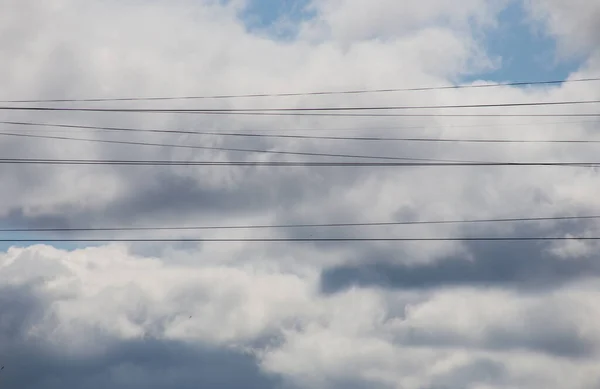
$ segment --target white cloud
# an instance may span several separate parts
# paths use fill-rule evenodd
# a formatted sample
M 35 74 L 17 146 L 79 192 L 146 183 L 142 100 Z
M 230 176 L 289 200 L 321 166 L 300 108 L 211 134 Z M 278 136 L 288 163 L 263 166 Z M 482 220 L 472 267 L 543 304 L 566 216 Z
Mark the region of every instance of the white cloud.
M 222 387 L 373 387 L 419 389 L 597 388 L 600 378 L 597 372 L 600 313 L 596 307 L 600 270 L 595 263 L 594 245 L 456 243 L 426 244 L 227 244 L 106 246 L 68 252 L 44 246 L 14 249 L 0 256 L 0 363 L 7 365 L 0 378 L 18 387 L 45 389 L 59 387 L 197 387 L 198 383 L 223 383 Z M 440 85 L 491 65 L 477 34 L 494 23 L 502 2 L 403 1 L 314 1 L 315 19 L 300 24 L 298 37 L 284 42 L 249 33 L 237 16 L 244 4 L 192 1 L 0 1 L 1 94 L 3 99 L 225 94 Z M 5 226 L 197 225 L 338 222 L 404 219 L 467 219 L 538 215 L 597 214 L 598 173 L 594 169 L 554 168 L 388 169 L 163 168 L 8 166 L 0 170 L 0 222 Z M 546 139 L 594 135 L 596 123 L 556 123 L 560 119 L 471 118 L 456 119 L 424 118 L 363 119 L 44 114 L 2 113 L 2 119 L 153 128 L 213 130 L 316 128 L 354 128 L 357 135 L 383 133 L 373 127 L 423 127 L 397 131 L 408 136 L 475 137 Z M 597 152 L 587 145 L 474 145 L 242 139 L 164 135 L 67 132 L 72 136 L 246 148 L 466 160 L 595 161 Z M 173 102 L 168 106 L 254 107 L 466 104 L 521 101 L 600 99 L 595 83 L 538 89 L 503 88 L 436 92 Z M 0 138 L 0 151 L 4 157 L 235 160 L 300 160 L 296 157 L 57 141 L 53 142 Z M 505 225 L 392 227 L 334 230 L 290 230 L 276 233 L 284 237 L 336 236 L 597 235 L 598 223 Z M 202 237 L 265 237 L 275 231 L 203 231 Z M 570 22 L 549 20 L 550 32 L 574 39 L 560 28 L 580 19 L 563 17 Z M 576 76 L 595 75 L 600 68 L 592 58 Z M 586 108 L 536 108 L 536 112 L 585 112 Z M 206 368 L 227 365 L 236 373 L 209 375 Z M 572 12 L 547 1 L 543 8 L 560 16 Z M 579 40 L 593 41 L 592 24 L 585 22 Z M 170 230 L 161 237 L 182 236 Z
M 559 0 L 530 0 L 526 2 L 532 13 L 533 17 L 543 22 L 547 28 L 547 32 L 558 40 L 564 53 L 571 54 L 584 54 L 591 50 L 595 51 L 597 47 L 600 34 L 600 6 L 596 1 L 584 0 L 576 0 L 567 2 Z
M 596 280 L 550 293 L 529 295 L 492 289 L 469 288 L 440 290 L 426 294 L 358 289 L 331 296 L 319 295 L 312 278 L 283 273 L 202 264 L 202 256 L 194 267 L 167 264 L 155 259 L 135 257 L 119 246 L 91 248 L 67 252 L 43 246 L 35 246 L 25 249 L 12 249 L 0 258 L 0 273 L 5 295 L 0 301 L 3 314 L 3 350 L 0 354 L 8 380 L 22 380 L 25 367 L 12 362 L 9 352 L 17 345 L 57 358 L 85 358 L 92 364 L 111 364 L 110 358 L 120 344 L 133 348 L 134 342 L 182 342 L 192 347 L 206 346 L 234 350 L 253 350 L 264 373 L 302 387 L 337 387 L 344 384 L 415 388 L 445 386 L 450 388 L 509 387 L 526 385 L 533 388 L 591 388 L 600 377 L 593 365 L 598 363 L 600 336 L 597 325 L 600 315 L 595 303 L 600 295 Z M 51 372 L 41 372 L 29 381 L 30 388 L 43 388 Z M 25 317 L 16 336 L 5 338 L 10 324 L 21 315 Z M 153 367 L 149 362 L 132 361 L 141 374 Z M 35 309 L 26 304 L 8 304 L 33 298 Z M 124 365 L 124 373 L 133 378 L 131 368 Z M 73 366 L 73 376 L 80 376 L 79 366 Z
M 400 2 L 384 0 L 373 3 L 365 0 L 315 0 L 310 3 L 309 8 L 315 11 L 317 17 L 308 24 L 320 26 L 325 30 L 335 39 L 341 39 L 345 41 L 403 36 L 429 25 L 449 25 L 460 30 L 468 30 L 472 24 L 488 24 L 494 22 L 494 13 L 501 8 L 503 1 L 484 2 L 479 0 L 472 0 L 461 2 L 461 7 L 457 7 L 455 2 L 445 0 L 405 1 Z

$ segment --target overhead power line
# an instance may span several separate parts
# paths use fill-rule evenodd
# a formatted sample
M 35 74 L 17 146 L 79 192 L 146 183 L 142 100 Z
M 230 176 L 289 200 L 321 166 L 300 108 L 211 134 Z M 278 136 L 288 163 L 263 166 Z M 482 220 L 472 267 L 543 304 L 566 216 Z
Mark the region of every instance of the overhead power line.
M 408 126 L 380 127 L 340 128 L 312 128 L 280 129 L 267 129 L 237 130 L 240 131 L 252 131 L 250 132 L 242 132 L 239 134 L 268 133 L 281 131 L 290 132 L 309 132 L 318 131 L 322 132 L 337 131 L 356 131 L 397 130 L 420 129 L 428 129 L 437 128 L 441 129 L 462 128 L 493 128 L 514 127 L 552 125 L 595 124 L 600 124 L 599 120 L 573 120 L 569 121 L 554 121 L 501 124 L 488 124 L 452 125 L 430 125 Z M 8 121 L 0 121 L 0 124 L 4 124 L 33 127 L 46 127 L 70 129 L 80 129 L 106 131 L 140 132 L 174 134 L 199 135 L 220 135 L 227 136 L 232 133 L 217 131 L 205 131 L 169 129 L 147 129 L 105 126 L 81 125 L 71 124 L 51 123 Z M 274 137 L 280 134 L 273 134 Z
M 175 231 L 198 230 L 218 230 L 241 229 L 274 229 L 297 228 L 321 228 L 354 227 L 391 226 L 424 225 L 463 224 L 488 223 L 534 222 L 547 221 L 600 220 L 600 216 L 592 215 L 594 216 L 568 216 L 546 217 L 510 218 L 470 219 L 440 220 L 426 220 L 404 221 L 378 222 L 338 223 L 314 224 L 282 224 L 260 225 L 224 225 L 204 226 L 136 227 L 75 227 L 53 228 L 8 228 L 0 229 L 0 232 L 98 232 L 121 231 Z
M 48 112 L 87 112 L 110 113 L 143 113 L 166 114 L 187 114 L 245 116 L 299 116 L 322 117 L 362 117 L 366 118 L 381 117 L 600 117 L 600 113 L 543 113 L 539 114 L 529 113 L 523 113 L 513 114 L 509 113 L 491 114 L 454 114 L 432 113 L 413 114 L 411 113 L 360 113 L 314 112 L 303 112 L 286 110 L 278 111 L 247 111 L 231 110 L 183 109 L 129 109 L 107 108 L 103 109 L 85 108 L 62 108 L 40 107 L 0 107 L 0 111 L 25 111 Z
M 29 138 L 48 139 L 74 141 L 100 143 L 131 145 L 165 147 L 192 149 L 213 150 L 252 153 L 259 153 L 285 155 L 312 156 L 363 159 L 390 160 L 415 161 L 444 162 L 477 162 L 475 161 L 468 161 L 439 159 L 404 157 L 386 156 L 377 156 L 329 153 L 290 151 L 258 149 L 234 148 L 227 147 L 213 146 L 183 145 L 158 143 L 131 141 L 110 140 L 98 139 L 91 139 L 56 136 L 37 135 L 29 134 L 0 132 L 0 136 L 22 137 Z
M 276 114 L 281 115 L 312 114 L 319 112 L 331 116 L 333 112 L 360 111 L 385 111 L 408 110 L 455 109 L 499 108 L 520 107 L 577 105 L 599 104 L 600 100 L 578 100 L 572 101 L 535 102 L 513 103 L 473 104 L 443 105 L 387 106 L 355 107 L 299 107 L 277 108 L 196 108 L 189 109 L 183 108 L 168 108 L 164 109 L 150 108 L 111 108 L 45 107 L 0 106 L 0 111 L 29 111 L 52 112 L 56 111 L 77 112 L 100 112 L 123 113 L 181 113 L 204 114 L 222 114 L 233 115 L 248 114 L 267 115 Z M 413 116 L 413 114 L 388 114 L 388 116 Z M 568 116 L 576 115 L 580 116 L 585 114 L 564 114 Z
M 558 113 L 536 114 L 511 114 L 507 113 L 497 114 L 430 114 L 384 113 L 330 113 L 298 112 L 225 112 L 203 111 L 183 111 L 182 110 L 169 112 L 148 111 L 147 113 L 199 114 L 206 115 L 210 115 L 215 114 L 219 115 L 244 116 L 296 116 L 319 117 L 360 117 L 364 118 L 401 117 L 491 117 L 600 117 L 600 113 Z
M 497 114 L 448 114 L 432 113 L 420 114 L 398 113 L 347 113 L 315 112 L 302 112 L 286 111 L 276 112 L 258 111 L 254 112 L 250 111 L 222 111 L 170 109 L 160 110 L 144 109 L 120 109 L 110 108 L 104 109 L 82 108 L 63 108 L 37 107 L 0 107 L 0 110 L 34 111 L 43 112 L 61 112 L 65 111 L 74 112 L 91 112 L 114 113 L 144 113 L 167 114 L 198 114 L 202 115 L 259 116 L 299 116 L 322 117 L 361 117 L 365 118 L 384 117 L 600 117 L 600 113 L 572 113 L 518 114 L 511 114 L 507 113 Z
M 392 141 L 415 142 L 470 143 L 600 143 L 600 140 L 563 140 L 541 139 L 488 139 L 442 138 L 404 137 L 364 136 L 320 136 L 304 135 L 282 134 L 270 134 L 239 132 L 205 131 L 144 129 L 116 127 L 90 126 L 58 124 L 33 123 L 27 122 L 4 122 L 0 121 L 0 124 L 6 124 L 32 126 L 42 126 L 74 129 L 97 130 L 120 132 L 151 133 L 169 134 L 204 135 L 230 137 L 248 137 L 282 139 L 330 140 L 359 141 Z M 47 137 L 38 135 L 0 133 L 0 135 L 19 136 L 26 136 L 40 138 Z M 168 143 L 162 146 L 169 147 Z
M 266 93 L 244 94 L 214 95 L 195 96 L 153 97 L 132 97 L 110 98 L 90 98 L 68 99 L 40 99 L 18 100 L 2 100 L 0 103 L 32 103 L 97 102 L 122 101 L 154 101 L 177 100 L 221 99 L 245 98 L 281 97 L 304 96 L 331 95 L 343 95 L 399 92 L 464 89 L 475 89 L 516 86 L 557 85 L 568 83 L 576 83 L 600 81 L 600 78 L 583 78 L 577 79 L 538 81 L 531 81 L 511 82 L 488 84 L 466 84 L 428 87 L 364 89 L 337 91 L 299 92 L 285 93 Z
M 511 167 L 578 167 L 593 168 L 600 167 L 600 162 L 431 162 L 427 163 L 423 162 L 306 162 L 296 161 L 292 162 L 280 161 L 254 162 L 242 161 L 243 162 L 231 161 L 224 162 L 206 161 L 140 160 L 64 159 L 33 159 L 11 158 L 0 158 L 0 164 L 71 165 L 108 165 L 131 166 L 208 166 L 219 167 L 228 166 L 251 167 Z
M 491 241 L 517 242 L 522 241 L 600 241 L 600 237 L 574 237 L 461 237 L 417 238 L 305 238 L 225 238 L 221 239 L 215 238 L 119 238 L 112 239 L 108 238 L 101 239 L 95 238 L 65 239 L 47 239 L 42 237 L 35 239 L 31 238 L 25 239 L 0 239 L 0 242 L 11 242 L 15 243 L 24 242 L 82 242 L 115 243 L 119 242 L 140 243 L 183 243 L 187 242 L 206 243 L 223 243 L 227 242 L 250 243 L 291 243 L 296 242 L 300 243 L 305 242 L 454 242 Z

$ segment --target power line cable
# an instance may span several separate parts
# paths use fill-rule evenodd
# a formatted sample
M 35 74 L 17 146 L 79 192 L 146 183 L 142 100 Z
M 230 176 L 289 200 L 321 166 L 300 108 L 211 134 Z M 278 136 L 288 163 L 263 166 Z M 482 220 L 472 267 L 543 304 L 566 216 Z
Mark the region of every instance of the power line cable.
M 122 132 L 153 133 L 170 134 L 203 135 L 230 137 L 245 137 L 268 138 L 293 139 L 322 140 L 366 141 L 393 141 L 416 142 L 469 143 L 600 143 L 600 140 L 560 140 L 538 139 L 534 140 L 514 139 L 477 139 L 445 138 L 400 137 L 366 136 L 322 136 L 279 134 L 248 133 L 242 132 L 202 131 L 180 130 L 168 130 L 146 129 L 115 127 L 88 126 L 57 124 L 32 123 L 16 122 L 4 122 L 0 121 L 0 124 L 6 124 L 34 126 L 62 127 L 74 129 L 98 130 Z M 9 133 L 0 133 L 6 135 Z
M 250 167 L 508 167 L 512 166 L 517 167 L 576 167 L 595 168 L 600 167 L 600 162 L 432 162 L 428 163 L 420 162 L 309 162 L 295 161 L 291 162 L 283 161 L 250 162 L 246 161 L 229 161 L 225 162 L 205 161 L 147 160 L 124 160 L 62 159 L 0 158 L 0 164 L 51 165 L 108 165 L 131 166 L 209 166 L 220 167 L 227 166 Z
M 251 129 L 245 130 L 241 129 L 238 131 L 267 132 L 277 132 L 281 131 L 292 132 L 307 132 L 318 131 L 322 132 L 339 131 L 360 131 L 399 130 L 422 129 L 438 129 L 473 128 L 495 128 L 518 127 L 532 127 L 544 125 L 559 125 L 588 124 L 599 124 L 600 120 L 595 119 L 591 120 L 581 120 L 555 121 L 504 123 L 496 123 L 492 124 L 488 123 L 476 124 L 444 124 L 401 126 L 377 127 L 368 126 L 368 127 L 353 128 L 349 127 L 343 128 L 338 127 L 336 128 L 327 127 L 323 128 L 273 129 Z
M 93 238 L 67 239 L 55 239 L 37 238 L 20 239 L 1 238 L 0 242 L 10 242 L 14 243 L 25 242 L 80 242 L 115 243 L 119 242 L 140 243 L 184 243 L 188 242 L 203 243 L 224 243 L 228 242 L 249 243 L 262 243 L 325 242 L 455 242 L 492 241 L 514 242 L 527 241 L 600 241 L 600 237 L 585 237 L 574 236 L 570 237 L 450 237 L 428 238 L 236 238 L 224 238 L 220 239 L 216 238 L 116 238 L 107 238 L 103 239 Z
M 12 111 L 63 112 L 88 112 L 111 113 L 144 113 L 167 114 L 196 114 L 205 115 L 254 116 L 294 116 L 327 117 L 362 117 L 366 118 L 383 117 L 600 117 L 600 113 L 552 113 L 536 114 L 530 113 L 512 114 L 508 113 L 496 114 L 452 114 L 432 113 L 420 114 L 398 113 L 349 113 L 315 112 L 302 112 L 286 110 L 278 111 L 246 111 L 234 110 L 180 109 L 147 109 L 87 108 L 62 108 L 40 107 L 0 107 L 0 111 Z
M 501 124 L 452 125 L 431 125 L 409 126 L 379 127 L 343 128 L 319 128 L 275 129 L 252 129 L 250 133 L 276 132 L 280 131 L 291 132 L 305 132 L 320 131 L 324 132 L 335 131 L 396 130 L 415 129 L 423 129 L 440 128 L 444 129 L 455 128 L 493 128 L 512 127 L 533 126 L 567 124 L 600 124 L 599 120 L 580 120 L 572 121 L 554 121 Z M 0 124 L 4 124 L 35 127 L 49 127 L 71 129 L 82 129 L 106 131 L 120 131 L 143 132 L 166 133 L 198 135 L 212 135 L 212 132 L 186 130 L 146 129 L 103 126 L 92 126 L 68 124 L 31 122 L 9 121 L 0 121 Z M 214 135 L 228 134 L 220 131 L 214 131 Z M 237 130 L 241 132 L 246 130 Z
M 427 220 L 384 222 L 337 223 L 317 224 L 284 224 L 262 225 L 236 225 L 196 226 L 154 227 L 86 227 L 42 228 L 8 228 L 0 229 L 0 232 L 98 232 L 121 231 L 174 231 L 197 230 L 218 230 L 241 229 L 272 229 L 295 228 L 319 228 L 352 227 L 391 226 L 423 225 L 465 224 L 484 223 L 501 223 L 524 222 L 588 220 L 595 220 L 600 219 L 600 216 L 592 215 L 594 216 L 568 216 L 546 217 L 510 218 L 473 219 L 443 220 Z
M 101 143 L 147 146 L 210 150 L 229 151 L 237 152 L 256 153 L 309 156 L 346 158 L 365 159 L 390 160 L 417 161 L 444 162 L 477 162 L 475 161 L 449 160 L 441 159 L 420 158 L 387 156 L 377 156 L 329 153 L 307 152 L 257 149 L 235 148 L 212 146 L 182 145 L 132 141 L 76 138 L 71 137 L 53 136 L 0 132 L 0 136 L 22 137 L 29 138 L 47 139 Z
M 164 109 L 150 108 L 88 108 L 60 107 L 31 107 L 9 106 L 0 106 L 0 110 L 5 111 L 17 110 L 18 111 L 58 111 L 81 112 L 144 113 L 167 113 L 240 114 L 252 113 L 263 114 L 280 113 L 291 114 L 309 112 L 329 112 L 352 111 L 383 111 L 406 110 L 455 109 L 498 108 L 521 107 L 545 106 L 581 105 L 596 104 L 600 103 L 600 100 L 575 100 L 573 101 L 537 102 L 507 103 L 469 104 L 447 105 L 426 105 L 404 106 L 382 106 L 360 107 L 299 107 L 277 108 L 203 108 L 199 109 L 171 108 Z
M 453 160 L 443 159 L 361 155 L 286 151 L 247 149 L 206 146 L 182 145 L 173 145 L 158 143 L 89 139 L 38 135 L 6 133 L 0 132 L 0 136 L 7 136 L 63 140 L 118 144 L 169 147 L 216 150 L 222 150 L 240 152 L 263 153 L 293 155 L 328 157 L 336 157 L 362 159 L 393 160 L 430 162 L 428 163 L 368 163 L 352 162 L 346 163 L 324 162 L 305 162 L 299 161 L 293 162 L 279 161 L 251 162 L 245 161 L 241 162 L 185 161 L 151 161 L 129 160 L 65 160 L 8 158 L 0 159 L 0 164 L 35 164 L 58 165 L 102 165 L 155 166 L 239 166 L 256 167 L 260 166 L 285 167 L 374 167 L 411 166 L 415 167 L 436 166 L 560 166 L 583 167 L 597 167 L 600 163 L 592 162 L 509 162 Z
M 419 117 L 445 117 L 443 118 L 452 117 L 495 117 L 493 118 L 502 117 L 600 117 L 600 113 L 558 113 L 536 114 L 511 114 L 507 113 L 497 114 L 419 114 L 393 113 L 326 113 L 286 112 L 225 112 L 203 111 L 183 111 L 164 112 L 154 112 L 148 111 L 148 113 L 166 113 L 197 114 L 210 115 L 215 114 L 219 115 L 244 116 L 284 116 L 331 117 L 358 118 L 356 117 L 366 118 Z
M 68 99 L 41 99 L 19 100 L 2 100 L 0 103 L 34 103 L 77 102 L 98 102 L 121 101 L 154 101 L 177 100 L 221 99 L 244 98 L 281 97 L 304 96 L 327 95 L 343 95 L 358 94 L 381 93 L 440 90 L 473 89 L 491 88 L 513 86 L 559 85 L 569 83 L 576 83 L 600 81 L 600 78 L 583 78 L 579 79 L 554 80 L 542 81 L 532 81 L 510 82 L 490 84 L 465 84 L 444 86 L 400 88 L 366 89 L 338 91 L 299 92 L 291 93 L 272 93 L 217 95 L 193 96 L 157 97 L 135 97 L 113 98 L 90 98 Z

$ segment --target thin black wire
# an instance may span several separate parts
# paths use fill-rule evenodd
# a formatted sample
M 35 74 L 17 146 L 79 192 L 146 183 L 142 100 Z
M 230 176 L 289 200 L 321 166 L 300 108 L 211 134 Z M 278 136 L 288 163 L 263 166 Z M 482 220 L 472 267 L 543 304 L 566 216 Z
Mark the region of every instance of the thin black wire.
M 503 241 L 507 242 L 530 241 L 599 241 L 600 237 L 442 237 L 438 238 L 247 238 L 239 239 L 225 238 L 221 239 L 215 238 L 133 238 L 96 239 L 94 238 L 66 239 L 51 239 L 41 238 L 35 239 L 31 238 L 27 239 L 0 239 L 0 242 L 14 242 L 12 243 L 24 242 L 98 242 L 102 243 L 119 242 L 141 243 L 146 242 L 161 242 L 165 243 L 172 242 L 183 243 L 187 242 L 208 243 L 220 243 L 229 242 L 248 243 L 307 242 L 459 242 L 482 241 Z
M 170 113 L 193 114 L 203 114 L 208 115 L 215 114 L 219 115 L 258 116 L 290 116 L 323 117 L 360 117 L 364 118 L 399 117 L 600 117 L 600 113 L 571 113 L 531 114 L 509 114 L 505 113 L 501 114 L 406 114 L 366 113 L 316 113 L 294 112 L 218 112 L 196 111 L 175 111 L 171 112 L 146 112 L 149 113 Z
M 432 125 L 389 127 L 348 128 L 316 128 L 294 129 L 253 129 L 252 132 L 264 132 L 287 131 L 291 132 L 310 131 L 320 131 L 324 132 L 337 131 L 390 130 L 417 129 L 442 128 L 444 129 L 453 128 L 473 128 L 531 126 L 566 124 L 579 124 L 600 123 L 598 120 L 587 120 L 583 121 L 562 121 L 523 123 L 499 124 L 456 125 Z M 198 135 L 225 135 L 234 133 L 217 132 L 211 132 L 184 130 L 137 129 L 133 128 L 98 126 L 75 125 L 69 124 L 40 123 L 30 122 L 5 121 L 0 121 L 1 124 L 28 126 L 51 127 L 73 129 L 83 129 L 109 131 L 122 131 L 183 134 Z M 245 135 L 246 133 L 239 133 Z
M 229 95 L 196 96 L 162 97 L 137 97 L 115 98 L 91 98 L 69 99 L 48 99 L 26 100 L 6 100 L 0 101 L 0 103 L 40 103 L 63 102 L 96 102 L 119 101 L 155 101 L 174 100 L 219 99 L 242 98 L 279 97 L 326 95 L 334 95 L 357 94 L 398 92 L 461 89 L 492 88 L 496 87 L 511 86 L 555 85 L 559 84 L 585 82 L 600 81 L 600 78 L 584 78 L 580 79 L 539 81 L 510 82 L 502 83 L 477 85 L 467 84 L 446 86 L 426 87 L 402 88 L 371 89 L 336 91 L 301 92 L 293 93 L 272 93 Z
M 80 112 L 101 112 L 124 113 L 188 113 L 211 114 L 229 114 L 233 115 L 246 114 L 276 114 L 294 115 L 298 113 L 315 112 L 327 112 L 327 116 L 332 114 L 329 112 L 352 111 L 379 111 L 402 110 L 441 109 L 456 109 L 495 108 L 572 105 L 595 104 L 600 103 L 600 100 L 578 100 L 576 101 L 534 102 L 520 103 L 469 104 L 450 105 L 390 106 L 354 107 L 333 107 L 267 108 L 211 108 L 195 109 L 171 108 L 167 109 L 145 108 L 84 108 L 62 107 L 28 107 L 0 106 L 0 110 L 5 111 L 17 110 L 20 111 L 57 111 Z
M 576 167 L 595 168 L 600 167 L 600 162 L 432 162 L 428 163 L 420 162 L 309 162 L 295 161 L 291 162 L 283 161 L 250 162 L 246 161 L 239 162 L 235 161 L 220 162 L 210 161 L 138 160 L 64 159 L 44 159 L 0 158 L 0 164 L 25 164 L 54 165 L 110 165 L 133 166 L 217 166 L 268 167 L 506 167 L 510 166 L 519 167 Z
M 113 113 L 146 113 L 169 114 L 187 114 L 245 116 L 294 116 L 327 117 L 367 117 L 371 118 L 376 117 L 600 117 L 600 113 L 558 113 L 536 114 L 510 114 L 506 113 L 500 114 L 441 114 L 437 113 L 419 114 L 393 113 L 331 113 L 282 111 L 281 112 L 259 111 L 231 111 L 168 109 L 161 110 L 153 109 L 124 109 L 108 108 L 104 109 L 98 108 L 62 108 L 40 107 L 0 107 L 0 111 L 6 111 L 13 110 L 20 111 L 61 112 L 90 112 Z
M 410 106 L 382 106 L 360 107 L 312 107 L 272 108 L 218 109 L 203 109 L 199 111 L 224 112 L 301 112 L 324 111 L 367 111 L 410 110 L 433 109 L 463 109 L 486 108 L 528 107 L 533 106 L 551 106 L 600 104 L 600 100 L 577 100 L 575 101 L 534 102 L 510 103 L 467 104 L 449 105 L 432 105 Z M 188 111 L 194 111 L 192 108 Z
M 552 121 L 520 123 L 485 124 L 455 125 L 438 125 L 401 126 L 387 127 L 380 127 L 340 128 L 316 128 L 294 129 L 253 129 L 247 131 L 258 132 L 268 132 L 287 131 L 291 132 L 312 131 L 330 132 L 331 131 L 363 131 L 367 130 L 371 131 L 386 130 L 397 130 L 420 129 L 432 129 L 436 128 L 441 129 L 466 128 L 494 128 L 517 127 L 531 127 L 545 125 L 563 125 L 600 123 L 597 119 L 592 120 L 581 120 L 559 121 Z
M 421 158 L 405 157 L 381 156 L 356 155 L 352 154 L 319 153 L 315 152 L 306 152 L 284 151 L 257 149 L 235 148 L 212 146 L 182 145 L 132 141 L 109 140 L 99 139 L 89 139 L 58 136 L 36 135 L 30 134 L 0 132 L 0 136 L 6 136 L 32 138 L 61 140 L 116 144 L 147 146 L 180 148 L 191 149 L 214 150 L 253 153 L 277 154 L 282 155 L 292 155 L 345 158 L 366 159 L 389 160 L 418 161 L 443 162 L 477 162 L 475 161 L 450 160 L 442 159 Z
M 415 142 L 468 143 L 600 143 L 600 140 L 526 140 L 504 139 L 471 139 L 449 138 L 431 138 L 409 137 L 375 137 L 371 136 L 367 137 L 361 136 L 350 137 L 338 136 L 322 136 L 300 135 L 248 133 L 237 132 L 203 131 L 142 129 L 115 127 L 89 126 L 76 125 L 54 124 L 15 122 L 6 122 L 0 121 L 0 124 L 22 125 L 29 126 L 63 127 L 67 128 L 110 131 L 127 132 L 197 135 L 204 135 L 230 137 L 247 137 L 270 138 L 293 139 L 322 140 L 367 141 L 392 141 Z M 0 133 L 0 135 L 7 135 L 7 133 Z
M 0 232 L 98 232 L 121 231 L 174 231 L 197 230 L 219 230 L 242 229 L 268 229 L 291 228 L 319 228 L 352 227 L 389 226 L 418 225 L 468 224 L 475 223 L 498 223 L 521 222 L 556 221 L 579 220 L 589 220 L 600 219 L 600 215 L 594 216 L 569 216 L 547 217 L 511 218 L 483 219 L 451 220 L 408 221 L 394 222 L 373 222 L 351 223 L 306 224 L 284 224 L 266 225 L 200 226 L 152 227 L 102 227 L 94 228 L 90 227 L 86 228 L 78 227 L 52 228 L 14 228 L 0 229 Z

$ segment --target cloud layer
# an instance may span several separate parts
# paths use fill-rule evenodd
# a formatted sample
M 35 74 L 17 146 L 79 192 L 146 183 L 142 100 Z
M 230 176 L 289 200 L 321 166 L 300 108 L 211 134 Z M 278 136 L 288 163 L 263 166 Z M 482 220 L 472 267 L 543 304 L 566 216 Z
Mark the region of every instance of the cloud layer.
M 591 389 L 600 386 L 600 333 L 598 245 L 592 242 L 498 243 L 458 241 L 425 243 L 165 244 L 106 245 L 71 249 L 41 245 L 7 249 L 0 258 L 0 386 L 40 389 L 65 387 L 134 389 L 159 387 L 304 388 L 506 389 L 510 388 Z M 93 97 L 209 95 L 445 85 L 496 66 L 480 42 L 507 2 L 467 1 L 458 8 L 455 1 L 314 1 L 304 5 L 308 19 L 294 20 L 293 36 L 268 35 L 273 31 L 249 29 L 242 19 L 248 3 L 240 1 L 141 1 L 0 0 L 0 64 L 1 100 Z M 128 167 L 4 165 L 0 171 L 0 223 L 3 228 L 326 223 L 365 221 L 461 219 L 598 214 L 598 171 L 590 168 L 416 168 Z M 424 137 L 554 139 L 593 137 L 598 123 L 591 119 L 484 117 L 462 118 L 421 117 L 373 118 L 272 117 L 1 112 L 0 120 L 166 129 L 217 131 L 263 130 L 320 135 L 400 135 Z M 90 138 L 275 151 L 485 161 L 597 161 L 594 145 L 526 144 L 427 144 L 98 132 L 3 125 L 3 131 Z M 143 107 L 220 108 L 464 104 L 600 99 L 596 83 L 574 83 L 551 87 L 454 90 L 402 93 L 144 103 Z M 598 236 L 598 220 L 582 222 L 539 222 L 523 224 L 434 225 L 368 228 L 203 231 L 201 237 L 232 238 L 275 237 Z M 321 157 L 16 138 L 0 135 L 2 158 L 49 158 L 253 161 L 335 160 Z M 573 78 L 599 76 L 600 5 L 588 0 L 566 8 L 555 0 L 528 1 L 532 24 L 586 59 Z M 522 113 L 593 112 L 590 107 L 534 107 L 510 111 Z M 117 238 L 159 236 L 159 232 L 113 233 L 101 235 Z M 64 235 L 5 234 L 6 238 L 57 238 Z M 198 237 L 200 233 L 167 231 L 159 237 Z M 142 107 L 142 103 L 92 103 L 104 107 Z

